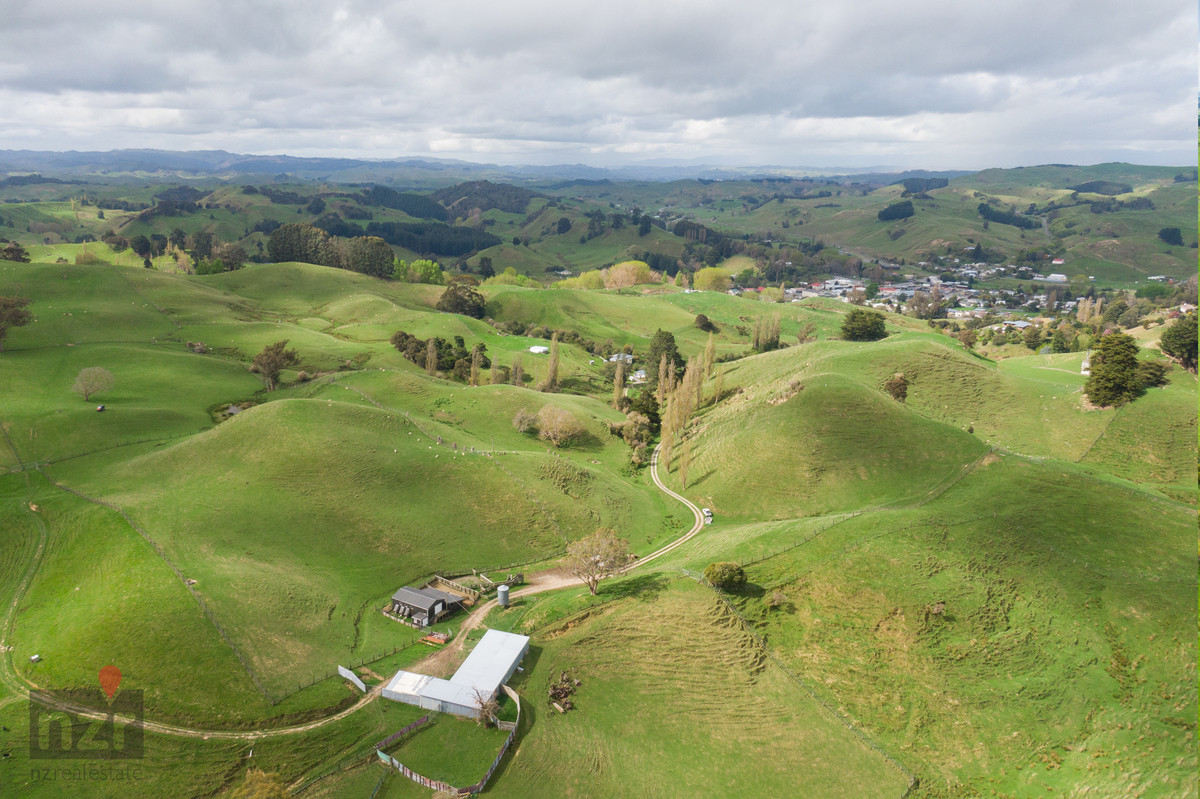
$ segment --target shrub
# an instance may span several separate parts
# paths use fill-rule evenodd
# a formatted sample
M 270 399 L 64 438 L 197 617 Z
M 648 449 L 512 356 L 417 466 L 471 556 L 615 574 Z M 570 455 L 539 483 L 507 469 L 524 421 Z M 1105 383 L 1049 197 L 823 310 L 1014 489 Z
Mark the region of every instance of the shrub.
M 564 409 L 551 405 L 547 405 L 541 409 L 536 418 L 537 426 L 540 438 L 549 442 L 555 447 L 561 447 L 584 433 L 584 427 L 574 415 Z
M 708 565 L 704 572 L 705 579 L 714 586 L 726 590 L 736 590 L 745 586 L 747 580 L 745 572 L 739 564 L 732 562 L 715 562 Z
M 886 333 L 884 316 L 880 313 L 860 308 L 854 308 L 848 312 L 842 324 L 841 329 L 842 338 L 851 341 L 872 341 L 884 338 Z
M 909 382 L 902 373 L 898 373 L 882 385 L 892 398 L 901 403 L 906 402 L 907 392 Z
M 513 426 L 519 432 L 524 433 L 528 433 L 537 429 L 537 415 L 526 409 L 520 409 L 515 415 L 513 419 Z

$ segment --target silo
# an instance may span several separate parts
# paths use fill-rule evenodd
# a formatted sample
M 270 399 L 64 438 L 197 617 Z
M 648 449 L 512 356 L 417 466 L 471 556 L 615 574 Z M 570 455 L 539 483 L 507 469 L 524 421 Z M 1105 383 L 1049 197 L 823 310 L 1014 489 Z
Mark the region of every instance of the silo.
M 509 607 L 509 586 L 501 584 L 497 590 L 497 600 L 500 607 Z

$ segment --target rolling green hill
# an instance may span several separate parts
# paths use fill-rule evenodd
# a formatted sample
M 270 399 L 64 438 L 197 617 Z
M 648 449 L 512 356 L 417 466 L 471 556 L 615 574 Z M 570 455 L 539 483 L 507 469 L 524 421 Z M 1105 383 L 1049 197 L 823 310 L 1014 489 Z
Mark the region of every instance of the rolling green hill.
M 411 632 L 376 611 L 396 588 L 435 573 L 551 568 L 569 541 L 611 526 L 642 556 L 686 532 L 692 515 L 629 465 L 629 447 L 610 433 L 612 384 L 588 342 L 645 349 L 657 328 L 673 332 L 684 357 L 703 354 L 709 336 L 694 326 L 700 312 L 716 323 L 717 363 L 694 421 L 659 471 L 668 485 L 717 515 L 693 540 L 591 594 L 579 587 L 530 596 L 488 616 L 488 625 L 533 635 L 533 648 L 516 683 L 526 702 L 518 739 L 487 790 L 497 796 L 814 794 L 901 797 L 1092 795 L 1194 796 L 1196 692 L 1196 378 L 1175 368 L 1167 383 L 1119 410 L 1095 410 L 1082 401 L 1081 352 L 988 360 L 914 319 L 888 316 L 888 338 L 865 344 L 836 339 L 847 304 L 830 301 L 778 304 L 652 284 L 609 292 L 483 287 L 491 322 L 435 311 L 442 287 L 402 284 L 305 264 L 263 264 L 203 278 L 150 269 L 0 262 L 0 293 L 30 296 L 36 320 L 9 332 L 0 360 L 0 595 L 6 609 L 0 714 L 22 743 L 8 746 L 21 779 L 0 768 L 0 793 L 60 796 L 64 785 L 29 784 L 22 686 L 90 687 L 100 666 L 113 663 L 144 693 L 150 719 L 209 730 L 265 730 L 346 709 L 357 696 L 328 672 L 361 660 L 382 679 L 420 657 Z M 292 736 L 254 741 L 256 762 L 315 796 L 428 796 L 428 790 L 381 770 L 370 745 L 413 719 L 378 700 L 338 721 Z M 547 369 L 525 328 L 568 330 L 586 342 L 562 346 L 563 394 L 507 385 L 470 386 L 426 373 L 390 346 L 393 331 L 483 343 L 500 365 L 520 354 L 534 380 Z M 248 743 L 152 734 L 146 779 L 126 795 L 227 792 L 244 774 Z M 586 432 L 561 451 L 513 426 L 514 415 L 549 404 L 569 410 Z M 301 356 L 273 393 L 247 368 L 255 352 L 284 338 Z M 723 598 L 687 576 L 720 559 L 743 563 L 750 585 Z M 577 710 L 561 716 L 545 702 L 547 684 L 568 668 L 581 679 Z M 779 314 L 784 349 L 751 356 L 748 343 L 755 318 Z M 70 389 L 77 372 L 89 365 L 110 369 L 116 386 L 86 403 Z M 882 388 L 898 372 L 910 382 L 903 404 Z M 957 180 L 929 202 L 956 204 Z M 811 324 L 812 341 L 792 343 Z

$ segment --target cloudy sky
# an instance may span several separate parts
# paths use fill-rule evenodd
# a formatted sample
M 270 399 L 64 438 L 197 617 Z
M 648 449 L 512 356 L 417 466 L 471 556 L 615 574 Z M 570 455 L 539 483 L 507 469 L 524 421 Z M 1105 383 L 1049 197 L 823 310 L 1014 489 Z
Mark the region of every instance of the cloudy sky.
M 433 156 L 503 164 L 585 163 L 599 165 L 668 160 L 736 165 L 895 166 L 938 169 L 1122 160 L 1148 164 L 1196 164 L 1198 9 L 1194 0 L 1021 0 L 987 3 L 966 0 L 615 0 L 584 2 L 568 0 L 322 0 L 104 0 L 0 1 L 0 149 L 104 150 L 121 148 L 220 149 L 245 153 L 371 157 Z

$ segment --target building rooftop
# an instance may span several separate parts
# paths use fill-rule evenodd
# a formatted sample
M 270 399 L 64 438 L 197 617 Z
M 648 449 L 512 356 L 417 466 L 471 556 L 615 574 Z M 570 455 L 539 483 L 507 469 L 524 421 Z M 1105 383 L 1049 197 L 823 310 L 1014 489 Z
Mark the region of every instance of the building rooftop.
M 488 630 L 478 644 L 451 678 L 451 682 L 477 688 L 485 694 L 490 694 L 501 684 L 511 670 L 514 663 L 521 658 L 529 641 L 529 637 L 495 630 Z

